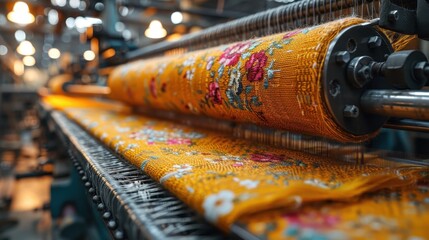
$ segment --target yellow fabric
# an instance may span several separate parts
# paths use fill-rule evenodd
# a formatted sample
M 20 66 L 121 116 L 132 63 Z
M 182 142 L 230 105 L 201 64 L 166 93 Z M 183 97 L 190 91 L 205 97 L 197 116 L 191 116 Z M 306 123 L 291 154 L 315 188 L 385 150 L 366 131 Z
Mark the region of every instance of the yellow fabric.
M 277 208 L 290 208 L 304 203 L 330 199 L 343 201 L 350 200 L 363 193 L 387 187 L 403 186 L 415 182 L 420 175 L 414 173 L 420 168 L 390 168 L 335 161 L 329 159 L 257 144 L 208 131 L 198 130 L 168 121 L 110 110 L 93 108 L 79 109 L 64 109 L 67 114 L 105 144 L 134 165 L 139 168 L 209 220 L 225 230 L 241 216 Z
M 366 139 L 370 136 L 354 136 L 346 132 L 335 123 L 324 105 L 321 81 L 323 64 L 329 44 L 340 31 L 350 26 L 364 22 L 361 18 L 346 18 L 318 26 L 246 41 L 184 54 L 136 61 L 116 68 L 109 77 L 108 85 L 111 89 L 111 97 L 130 104 L 150 108 L 192 114 L 200 114 L 218 118 L 251 123 L 304 134 L 321 136 L 344 142 L 358 142 Z
M 129 107 L 115 101 L 97 99 L 93 99 L 84 97 L 72 96 L 50 94 L 42 97 L 41 102 L 51 109 L 58 110 L 62 110 L 66 108 L 88 108 L 107 109 L 116 110 L 124 112 L 131 112 L 131 109 Z
M 290 211 L 287 213 L 279 211 L 252 216 L 241 220 L 240 224 L 247 229 L 254 235 L 262 239 L 318 239 L 322 240 L 335 239 L 429 239 L 429 232 L 427 224 L 429 221 L 429 185 L 424 186 L 418 186 L 408 189 L 389 191 L 380 191 L 376 193 L 367 194 L 357 201 L 352 203 L 323 203 L 311 204 L 298 210 Z

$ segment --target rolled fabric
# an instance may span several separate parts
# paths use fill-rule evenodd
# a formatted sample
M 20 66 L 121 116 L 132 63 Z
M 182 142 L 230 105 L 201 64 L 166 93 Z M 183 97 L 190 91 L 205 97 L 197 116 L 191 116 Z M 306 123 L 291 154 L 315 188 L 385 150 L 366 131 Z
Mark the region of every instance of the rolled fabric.
M 324 62 L 330 43 L 345 28 L 365 22 L 358 18 L 345 18 L 317 26 L 235 43 L 174 56 L 168 56 L 136 61 L 117 67 L 109 77 L 108 85 L 111 89 L 110 97 L 130 104 L 146 108 L 173 111 L 189 114 L 198 114 L 241 122 L 245 122 L 310 135 L 325 137 L 343 142 L 359 142 L 368 139 L 370 135 L 357 136 L 346 132 L 334 121 L 324 103 L 321 80 Z

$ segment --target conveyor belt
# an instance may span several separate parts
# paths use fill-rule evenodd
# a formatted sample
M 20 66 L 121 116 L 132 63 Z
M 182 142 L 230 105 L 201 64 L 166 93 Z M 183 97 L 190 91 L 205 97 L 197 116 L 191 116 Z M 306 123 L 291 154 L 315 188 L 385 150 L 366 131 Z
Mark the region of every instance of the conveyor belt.
M 59 137 L 69 150 L 72 159 L 93 200 L 108 226 L 112 230 L 114 238 L 143 239 L 179 239 L 183 238 L 190 239 L 218 239 L 226 237 L 206 222 L 193 211 L 179 200 L 173 196 L 141 171 L 125 161 L 117 157 L 78 126 L 61 113 L 53 111 L 51 115 L 51 120 Z

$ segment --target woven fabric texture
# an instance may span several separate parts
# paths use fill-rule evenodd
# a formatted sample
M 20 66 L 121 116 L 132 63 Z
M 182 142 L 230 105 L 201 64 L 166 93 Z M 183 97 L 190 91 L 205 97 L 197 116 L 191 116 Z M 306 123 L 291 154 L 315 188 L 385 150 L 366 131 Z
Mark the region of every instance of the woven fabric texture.
M 350 200 L 363 193 L 387 187 L 395 187 L 413 184 L 423 175 L 415 173 L 426 169 L 404 166 L 392 168 L 337 161 L 312 155 L 261 145 L 244 140 L 236 139 L 214 132 L 192 128 L 171 122 L 112 110 L 93 108 L 80 108 L 78 109 L 64 109 L 67 114 L 106 145 L 161 184 L 180 199 L 199 212 L 209 221 L 217 225 L 226 231 L 239 217 L 272 209 L 293 208 L 305 203 L 326 200 Z
M 370 136 L 355 136 L 346 132 L 337 125 L 324 105 L 321 82 L 322 70 L 328 46 L 338 33 L 349 26 L 362 23 L 363 19 L 353 18 L 345 18 L 336 21 L 313 27 L 241 42 L 179 55 L 162 57 L 128 63 L 115 69 L 109 78 L 108 84 L 111 89 L 111 97 L 133 105 L 190 114 L 200 114 L 229 120 L 254 123 L 260 125 L 315 136 L 320 136 L 344 142 L 357 142 L 365 140 Z
M 429 221 L 429 187 L 423 185 L 406 189 L 396 190 L 384 190 L 376 193 L 366 194 L 357 201 L 350 203 L 323 203 L 311 204 L 300 209 L 294 210 L 286 213 L 278 211 L 256 215 L 243 219 L 240 224 L 247 229 L 253 234 L 261 239 L 366 239 L 429 239 L 429 233 L 426 225 Z

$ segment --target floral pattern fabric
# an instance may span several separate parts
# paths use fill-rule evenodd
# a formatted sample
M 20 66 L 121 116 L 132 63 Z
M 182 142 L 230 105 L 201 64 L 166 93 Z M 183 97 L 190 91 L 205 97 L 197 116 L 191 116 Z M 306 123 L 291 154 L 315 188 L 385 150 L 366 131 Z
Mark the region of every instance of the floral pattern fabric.
M 321 239 L 325 240 L 332 239 L 406 239 L 421 240 L 429 238 L 429 233 L 427 226 L 429 219 L 429 185 L 425 184 L 405 189 L 391 190 L 385 190 L 364 195 L 359 200 L 352 203 L 317 203 L 308 205 L 300 209 L 287 212 L 280 211 L 256 215 L 242 219 L 239 224 L 261 239 Z
M 164 120 L 130 114 L 119 109 L 113 110 L 86 107 L 65 109 L 66 113 L 106 145 L 161 184 L 179 198 L 204 216 L 209 221 L 228 231 L 229 227 L 241 217 L 273 209 L 297 207 L 305 203 L 327 200 L 350 200 L 366 192 L 382 188 L 408 185 L 417 181 L 427 169 L 402 166 L 398 172 L 396 168 L 368 165 L 338 161 L 288 150 L 275 148 L 234 138 L 210 131 L 196 129 Z
M 179 55 L 140 60 L 117 67 L 109 77 L 108 83 L 111 90 L 111 97 L 129 104 L 146 108 L 173 111 L 189 114 L 198 114 L 235 121 L 247 122 L 309 135 L 316 135 L 346 142 L 357 142 L 365 140 L 370 136 L 355 136 L 346 132 L 334 122 L 324 105 L 321 81 L 324 59 L 330 43 L 340 31 L 352 25 L 363 23 L 363 19 L 353 18 L 345 18 L 340 20 L 313 27 L 245 41 Z

